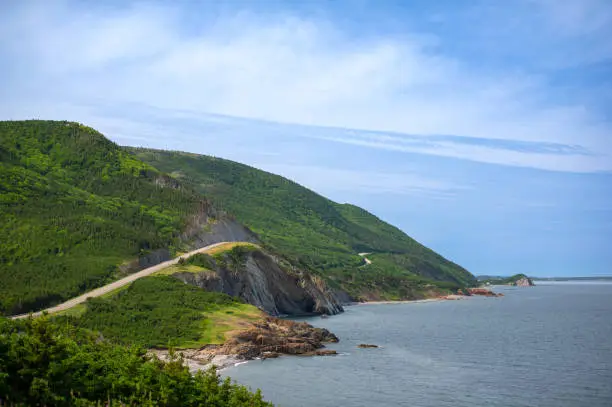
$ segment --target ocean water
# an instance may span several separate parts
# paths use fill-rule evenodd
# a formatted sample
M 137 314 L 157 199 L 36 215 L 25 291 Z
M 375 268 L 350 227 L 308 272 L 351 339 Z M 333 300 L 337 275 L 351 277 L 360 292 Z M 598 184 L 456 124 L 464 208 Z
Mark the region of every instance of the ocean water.
M 346 307 L 346 313 L 325 319 L 309 318 L 308 323 L 329 329 L 340 337 L 340 343 L 327 346 L 338 351 L 341 355 L 324 357 L 285 357 L 251 362 L 224 370 L 221 374 L 231 376 L 235 381 L 263 391 L 264 397 L 279 406 L 424 406 L 451 406 L 455 407 L 496 406 L 612 407 L 612 283 L 555 283 L 541 282 L 535 287 L 497 287 L 506 297 L 496 298 L 471 298 L 466 300 L 404 304 L 361 305 Z M 380 345 L 378 349 L 357 349 L 359 342 Z

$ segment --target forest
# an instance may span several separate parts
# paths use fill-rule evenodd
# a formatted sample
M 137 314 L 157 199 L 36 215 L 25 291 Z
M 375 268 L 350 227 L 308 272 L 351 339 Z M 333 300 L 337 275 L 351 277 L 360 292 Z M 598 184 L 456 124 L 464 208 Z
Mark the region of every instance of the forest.
M 214 369 L 192 375 L 182 361 L 179 354 L 175 353 L 171 361 L 165 362 L 147 354 L 145 348 L 136 345 L 124 346 L 102 339 L 98 333 L 51 321 L 47 318 L 27 319 L 15 321 L 0 317 L 0 405 L 19 406 L 141 406 L 145 407 L 164 406 L 170 407 L 187 406 L 233 407 L 240 406 L 272 406 L 263 400 L 260 391 L 253 393 L 245 387 L 231 383 L 229 378 L 222 380 Z
M 2 240 L 0 247 L 0 314 L 22 313 L 50 306 L 116 279 L 122 263 L 158 249 L 175 250 L 180 243 L 178 237 L 184 226 L 186 216 L 207 203 L 201 196 L 126 152 L 91 128 L 76 123 L 43 121 L 0 122 L 0 233 Z

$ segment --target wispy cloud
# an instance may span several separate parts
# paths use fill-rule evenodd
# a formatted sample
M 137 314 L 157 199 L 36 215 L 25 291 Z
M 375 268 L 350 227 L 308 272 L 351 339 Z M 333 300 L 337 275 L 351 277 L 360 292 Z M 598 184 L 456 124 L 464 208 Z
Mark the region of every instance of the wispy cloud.
M 12 63 L 3 85 L 14 92 L 14 97 L 0 99 L 2 109 L 21 116 L 35 113 L 32 103 L 34 97 L 77 104 L 97 98 L 108 104 L 144 103 L 159 108 L 261 119 L 279 122 L 366 130 L 351 135 L 337 131 L 330 135 L 320 129 L 306 130 L 315 137 L 369 147 L 434 154 L 486 162 L 528 166 L 564 171 L 591 171 L 612 170 L 612 124 L 581 103 L 551 101 L 555 86 L 545 72 L 510 68 L 498 70 L 482 69 L 470 61 L 444 52 L 445 37 L 417 32 L 381 37 L 349 35 L 331 21 L 296 17 L 290 13 L 261 14 L 237 11 L 216 19 L 208 17 L 206 26 L 185 26 L 186 14 L 202 10 L 140 2 L 126 7 L 82 8 L 83 3 L 31 2 L 2 17 L 3 31 L 20 40 L 1 42 L 0 57 Z M 534 3 L 550 27 L 561 25 L 580 38 L 599 35 L 608 28 L 608 14 L 598 13 L 597 26 L 586 32 L 568 20 L 566 6 L 553 7 L 543 0 Z M 595 1 L 590 8 L 581 5 L 581 18 L 588 18 L 597 5 Z M 396 134 L 371 134 L 366 131 L 388 131 Z M 442 140 L 439 135 L 454 135 Z

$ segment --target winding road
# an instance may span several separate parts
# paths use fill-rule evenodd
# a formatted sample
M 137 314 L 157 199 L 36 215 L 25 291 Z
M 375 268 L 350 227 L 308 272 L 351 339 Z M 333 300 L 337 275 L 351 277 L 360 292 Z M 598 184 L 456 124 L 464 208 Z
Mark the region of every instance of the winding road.
M 370 265 L 372 262 L 367 258 L 365 256 L 370 254 L 372 253 L 366 252 L 362 253 L 358 253 L 358 255 L 362 257 L 364 259 L 365 263 L 365 265 Z
M 184 254 L 178 257 L 158 264 L 135 273 L 116 281 L 71 299 L 61 304 L 37 312 L 17 315 L 10 317 L 13 319 L 25 318 L 31 315 L 34 317 L 40 316 L 44 312 L 51 314 L 66 310 L 84 302 L 89 298 L 94 297 L 98 297 L 124 286 L 140 278 L 145 277 L 170 266 L 177 264 L 179 260 L 188 258 L 196 254 L 206 252 L 218 246 L 235 242 L 219 242 L 195 250 Z

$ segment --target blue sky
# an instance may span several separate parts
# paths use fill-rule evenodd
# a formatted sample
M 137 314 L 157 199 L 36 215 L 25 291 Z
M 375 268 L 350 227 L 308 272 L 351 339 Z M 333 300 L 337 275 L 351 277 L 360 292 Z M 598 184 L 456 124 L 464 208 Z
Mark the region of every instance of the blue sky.
M 612 5 L 608 0 L 422 1 L 248 1 L 202 2 L 191 1 L 83 2 L 57 1 L 4 2 L 0 22 L 0 119 L 46 118 L 76 120 L 95 127 L 118 143 L 184 150 L 229 158 L 289 177 L 337 201 L 358 204 L 477 274 L 509 274 L 521 271 L 535 276 L 612 275 L 612 42 Z

